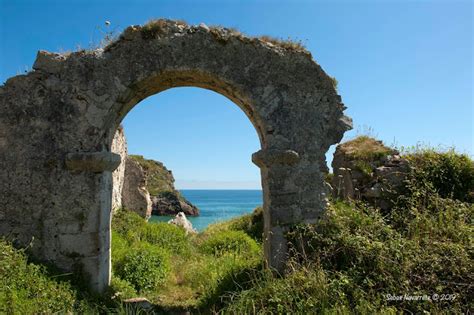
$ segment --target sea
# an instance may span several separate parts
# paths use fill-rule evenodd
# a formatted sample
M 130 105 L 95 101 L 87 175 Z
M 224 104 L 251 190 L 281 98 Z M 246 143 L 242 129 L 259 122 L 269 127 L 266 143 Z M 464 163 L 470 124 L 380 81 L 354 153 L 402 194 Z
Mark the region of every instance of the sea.
M 261 206 L 263 202 L 261 190 L 180 190 L 183 196 L 193 204 L 198 207 L 200 211 L 200 215 L 196 217 L 187 217 L 191 222 L 194 228 L 201 232 L 210 224 L 226 220 L 252 212 L 256 207 Z M 148 222 L 166 222 L 174 217 L 171 216 L 157 216 L 153 215 Z

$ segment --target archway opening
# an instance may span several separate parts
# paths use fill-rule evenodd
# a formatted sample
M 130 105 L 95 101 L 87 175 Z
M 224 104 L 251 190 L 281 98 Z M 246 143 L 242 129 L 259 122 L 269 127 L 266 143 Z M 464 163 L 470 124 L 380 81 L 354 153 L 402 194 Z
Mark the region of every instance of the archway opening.
M 252 163 L 250 156 L 261 148 L 259 138 L 249 119 L 235 103 L 219 94 L 206 89 L 189 87 L 177 87 L 148 97 L 135 106 L 122 121 L 122 126 L 117 129 L 110 150 L 122 156 L 122 165 L 113 173 L 112 206 L 112 287 L 124 294 L 145 295 L 151 300 L 168 307 L 176 307 L 183 303 L 191 303 L 193 307 L 199 307 L 203 302 L 195 297 L 208 295 L 211 288 L 219 287 L 221 282 L 234 276 L 238 270 L 261 265 L 263 258 L 263 236 L 262 194 L 259 168 Z M 186 219 L 191 222 L 194 231 L 168 224 L 180 212 L 185 212 Z M 151 204 L 151 217 L 146 205 L 147 193 Z M 149 219 L 145 224 L 136 214 Z M 116 137 L 122 133 L 122 141 Z M 136 193 L 135 197 L 125 195 Z M 139 209 L 133 209 L 134 203 Z

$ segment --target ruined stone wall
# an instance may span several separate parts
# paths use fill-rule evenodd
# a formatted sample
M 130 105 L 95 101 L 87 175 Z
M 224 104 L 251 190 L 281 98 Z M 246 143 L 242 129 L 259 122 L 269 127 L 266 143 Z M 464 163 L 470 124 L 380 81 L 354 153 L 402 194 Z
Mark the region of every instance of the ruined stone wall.
M 366 136 L 362 136 L 355 139 L 339 144 L 336 148 L 332 164 L 334 175 L 332 179 L 332 183 L 333 195 L 337 198 L 348 200 L 362 200 L 385 211 L 391 208 L 396 197 L 402 193 L 405 187 L 405 180 L 410 170 L 409 164 L 407 160 L 401 157 L 399 152 L 392 148 L 386 146 L 380 141 Z
M 285 232 L 296 222 L 316 222 L 325 209 L 326 191 L 323 184 L 326 152 L 331 144 L 338 143 L 351 121 L 343 115 L 344 107 L 331 79 L 304 48 L 247 36 L 225 28 L 210 28 L 204 25 L 190 26 L 179 22 L 160 20 L 145 25 L 128 27 L 118 40 L 103 49 L 62 54 L 39 52 L 31 72 L 8 80 L 0 89 L 0 234 L 13 238 L 20 244 L 27 244 L 34 238 L 32 250 L 38 258 L 50 261 L 65 270 L 79 270 L 88 278 L 93 289 L 101 291 L 107 287 L 110 277 L 110 220 L 112 201 L 112 172 L 120 165 L 120 156 L 111 152 L 112 139 L 122 119 L 142 99 L 173 87 L 192 86 L 210 89 L 227 97 L 240 107 L 255 127 L 261 143 L 261 150 L 253 155 L 253 160 L 261 169 L 264 204 L 265 255 L 269 266 L 282 272 L 287 254 Z

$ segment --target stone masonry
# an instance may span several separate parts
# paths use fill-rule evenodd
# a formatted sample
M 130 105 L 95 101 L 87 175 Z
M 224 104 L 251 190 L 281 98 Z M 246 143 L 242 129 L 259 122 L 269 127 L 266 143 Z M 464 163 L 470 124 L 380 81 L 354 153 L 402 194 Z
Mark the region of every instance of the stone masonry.
M 403 192 L 405 185 L 405 180 L 410 170 L 409 164 L 407 160 L 401 157 L 398 151 L 392 148 L 385 146 L 382 142 L 366 136 L 362 136 L 350 141 L 339 144 L 336 148 L 332 164 L 334 175 L 331 183 L 334 196 L 346 200 L 362 200 L 385 211 L 390 210 L 393 205 L 394 198 Z
M 203 25 L 193 26 L 171 20 L 155 20 L 143 26 L 129 26 L 116 41 L 104 48 L 91 51 L 84 50 L 63 54 L 39 51 L 31 72 L 10 78 L 0 89 L 0 234 L 15 240 L 20 245 L 27 245 L 33 240 L 32 251 L 37 258 L 50 262 L 67 271 L 80 272 L 87 278 L 92 289 L 103 292 L 110 282 L 110 231 L 112 200 L 112 173 L 120 164 L 120 155 L 111 152 L 111 144 L 117 129 L 128 112 L 144 98 L 174 87 L 191 86 L 212 90 L 229 98 L 245 113 L 255 128 L 262 148 L 251 158 L 261 169 L 264 221 L 264 248 L 267 266 L 283 272 L 287 256 L 286 232 L 292 225 L 303 222 L 316 222 L 325 210 L 327 193 L 323 183 L 326 171 L 325 154 L 330 145 L 337 143 L 351 126 L 350 120 L 343 115 L 344 106 L 332 80 L 313 59 L 310 52 L 299 46 L 261 38 L 249 37 L 230 29 Z

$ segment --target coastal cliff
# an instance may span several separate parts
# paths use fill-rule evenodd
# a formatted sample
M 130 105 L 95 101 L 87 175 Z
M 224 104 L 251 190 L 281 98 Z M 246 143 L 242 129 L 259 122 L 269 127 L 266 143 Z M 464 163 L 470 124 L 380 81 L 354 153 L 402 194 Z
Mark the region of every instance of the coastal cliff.
M 146 180 L 146 187 L 150 194 L 152 202 L 152 214 L 157 215 L 175 215 L 182 211 L 188 216 L 196 216 L 200 214 L 198 208 L 185 199 L 179 191 L 175 189 L 174 182 L 175 180 L 173 176 L 172 171 L 167 169 L 161 162 L 145 158 L 139 155 L 130 155 L 129 157 L 139 163 L 145 172 Z
M 174 185 L 175 180 L 171 171 L 166 168 L 161 162 L 145 158 L 140 155 L 128 155 L 126 137 L 122 126 L 120 126 L 115 133 L 111 147 L 111 151 L 120 155 L 122 161 L 119 167 L 113 173 L 112 208 L 114 212 L 122 207 L 135 212 L 145 219 L 149 218 L 151 214 L 158 215 L 176 215 L 181 212 L 188 216 L 195 216 L 199 215 L 199 209 L 184 198 Z

